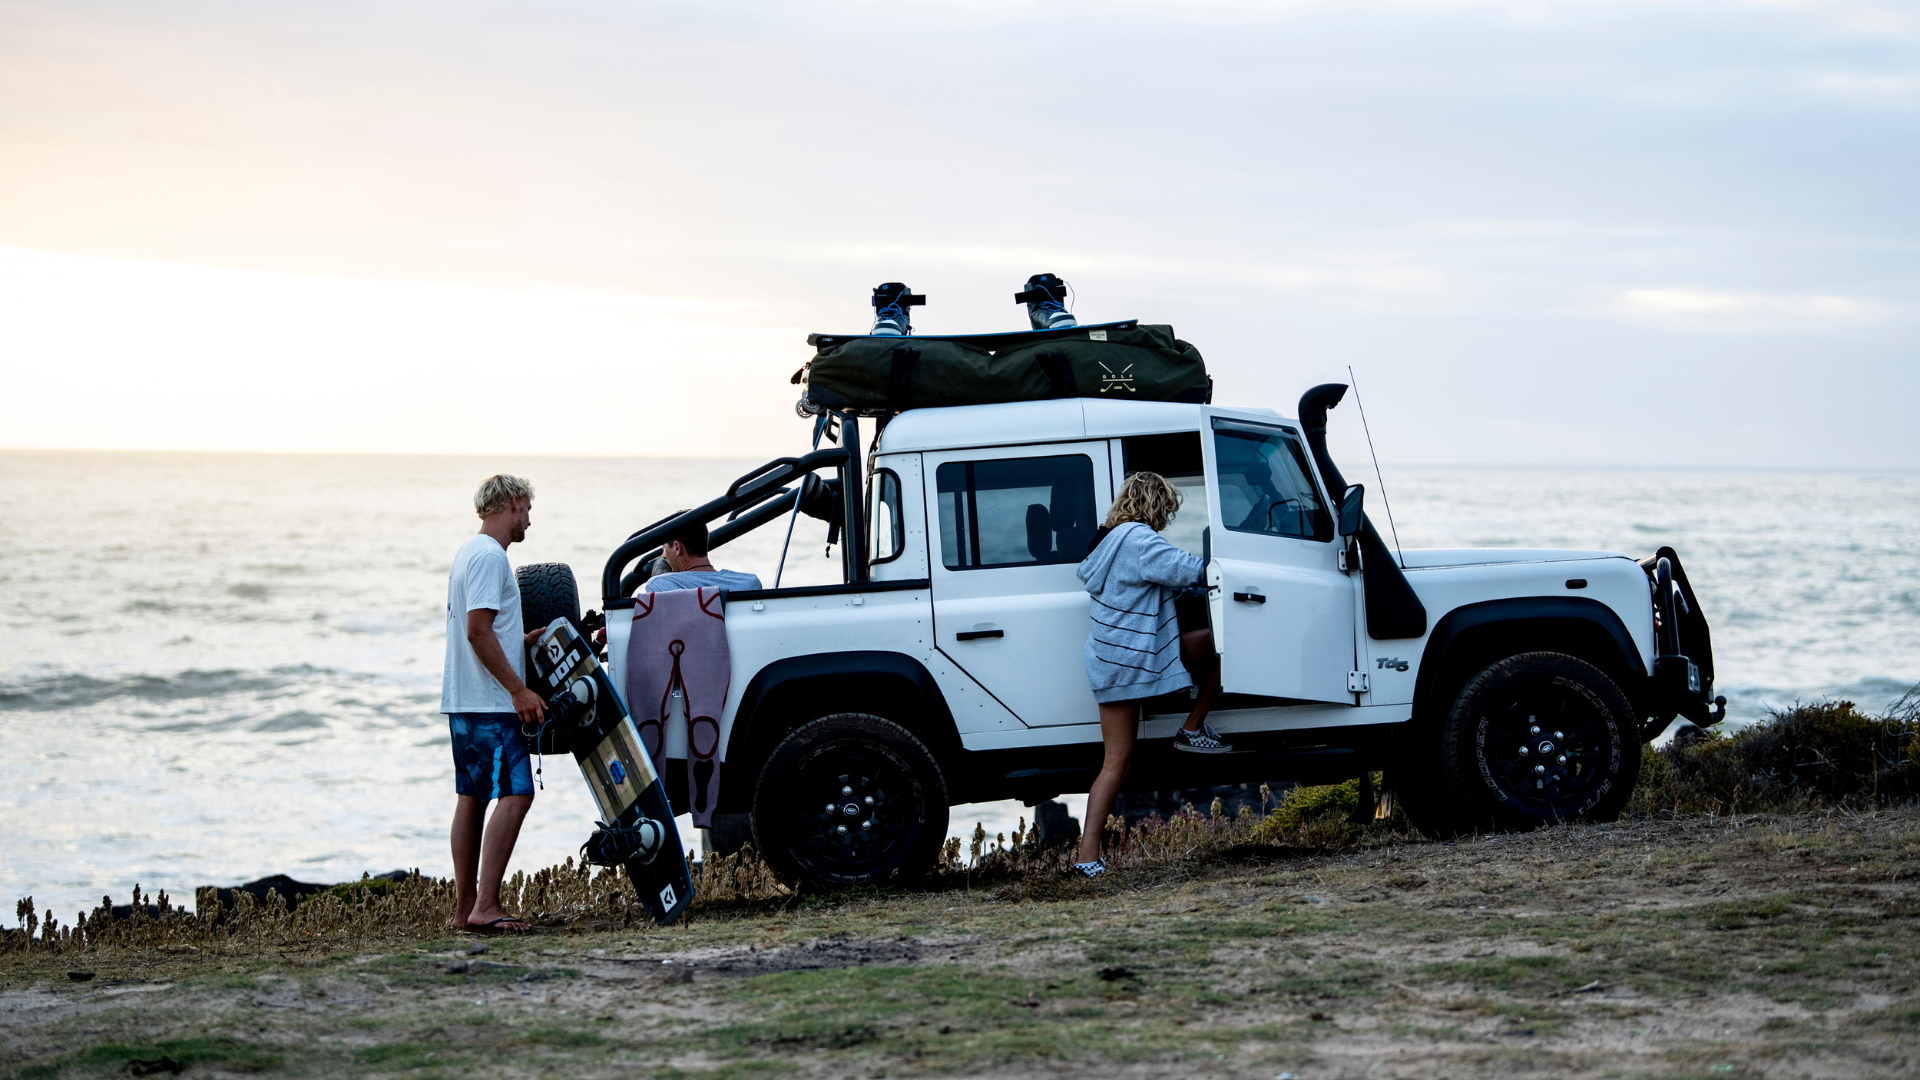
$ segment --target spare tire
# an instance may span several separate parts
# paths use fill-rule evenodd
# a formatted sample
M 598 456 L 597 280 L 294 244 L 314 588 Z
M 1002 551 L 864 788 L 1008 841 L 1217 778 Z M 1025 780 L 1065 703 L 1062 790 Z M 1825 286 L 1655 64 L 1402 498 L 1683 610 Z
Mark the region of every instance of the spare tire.
M 570 565 L 562 563 L 536 563 L 518 566 L 516 574 L 521 600 L 521 611 L 524 631 L 532 631 L 546 628 L 555 618 L 566 617 L 578 627 L 581 617 L 578 587 Z

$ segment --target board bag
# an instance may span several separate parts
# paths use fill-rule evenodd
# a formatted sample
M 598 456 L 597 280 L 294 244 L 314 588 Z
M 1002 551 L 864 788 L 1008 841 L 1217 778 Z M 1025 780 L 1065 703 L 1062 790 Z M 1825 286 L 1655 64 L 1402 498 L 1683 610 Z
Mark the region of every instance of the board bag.
M 675 921 L 693 900 L 693 886 L 665 788 L 617 689 L 577 628 L 564 616 L 554 619 L 529 652 L 537 692 L 547 699 L 547 719 L 525 735 L 537 752 L 572 753 L 602 815 L 595 833 L 582 848 L 588 862 L 623 866 L 641 902 L 658 925 Z
M 915 408 L 997 403 L 1079 397 L 1205 403 L 1212 388 L 1200 352 L 1175 336 L 1170 326 L 1123 322 L 1058 330 L 952 337 L 812 336 L 817 354 L 794 378 L 803 385 L 799 411 L 813 416 L 825 411 L 884 416 Z

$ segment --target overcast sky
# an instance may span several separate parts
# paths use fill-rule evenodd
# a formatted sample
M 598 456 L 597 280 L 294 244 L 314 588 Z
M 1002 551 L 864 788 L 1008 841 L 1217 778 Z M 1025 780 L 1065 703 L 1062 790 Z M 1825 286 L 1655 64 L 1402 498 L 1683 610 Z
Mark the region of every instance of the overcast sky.
M 1382 458 L 1399 463 L 1920 466 L 1920 5 L 1909 3 L 1572 0 L 1494 3 L 942 3 L 342 2 L 0 2 L 0 371 L 8 391 L 0 446 L 761 455 L 791 451 L 804 437 L 787 377 L 808 358 L 807 331 L 864 331 L 872 285 L 902 279 L 931 297 L 915 323 L 929 333 L 1022 327 L 1011 295 L 1031 272 L 1055 271 L 1075 285 L 1081 319 L 1168 322 L 1206 354 L 1222 402 L 1292 408 L 1303 388 L 1357 371 Z

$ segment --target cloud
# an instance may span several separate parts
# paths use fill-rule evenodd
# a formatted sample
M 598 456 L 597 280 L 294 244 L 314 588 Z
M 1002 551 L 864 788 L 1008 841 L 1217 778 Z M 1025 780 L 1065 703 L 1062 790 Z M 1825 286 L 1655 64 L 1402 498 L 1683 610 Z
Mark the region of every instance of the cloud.
M 10 416 L 3 442 L 12 447 L 356 452 L 609 454 L 751 456 L 787 450 L 804 435 L 786 377 L 806 356 L 791 311 L 743 312 L 737 300 L 537 290 L 340 278 L 58 254 L 0 247 L 0 357 L 30 359 L 3 364 L 9 393 L 35 405 Z
M 1628 316 L 1660 318 L 1723 319 L 1784 316 L 1797 319 L 1820 320 L 1855 319 L 1874 314 L 1879 305 L 1858 298 L 1830 295 L 1785 295 L 1683 288 L 1643 288 L 1624 290 L 1617 299 L 1613 309 Z
M 1404 409 L 1381 452 L 1416 459 L 1533 461 L 1540 448 L 1487 435 L 1475 417 L 1536 412 L 1572 395 L 1593 405 L 1596 461 L 1629 444 L 1662 461 L 1719 461 L 1736 452 L 1691 422 L 1684 397 L 1590 401 L 1591 372 L 1630 362 L 1765 414 L 1793 402 L 1804 379 L 1843 370 L 1876 387 L 1877 424 L 1850 412 L 1813 434 L 1828 461 L 1920 462 L 1898 407 L 1918 394 L 1912 317 L 1920 311 L 1920 204 L 1911 197 L 1920 133 L 1912 3 L 1709 0 L 1379 0 L 1095 5 L 1090 0 L 536 5 L 280 3 L 0 0 L 0 246 L 0 376 L 20 401 L 0 441 L 39 445 L 403 450 L 494 445 L 461 422 L 485 406 L 469 383 L 515 385 L 542 423 L 514 428 L 498 446 L 576 452 L 782 453 L 796 445 L 789 374 L 806 359 L 805 332 L 859 330 L 874 282 L 903 279 L 932 296 L 925 333 L 971 333 L 1019 325 L 1012 288 L 1043 269 L 1072 280 L 1082 316 L 1169 322 L 1204 351 L 1225 400 L 1281 404 L 1357 365 L 1377 418 Z M 1764 362 L 1775 378 L 1733 380 Z M 50 251 L 104 259 L 61 265 Z
M 923 266 L 963 266 L 987 268 L 1011 274 L 1042 265 L 1064 274 L 1170 282 L 1199 279 L 1224 280 L 1273 292 L 1320 290 L 1345 293 L 1356 299 L 1440 294 L 1448 287 L 1445 274 L 1400 252 L 1360 249 L 1301 253 L 1303 258 L 1282 262 L 1182 258 L 1123 250 L 1032 245 L 866 243 L 853 245 L 828 245 L 805 250 L 803 260 L 865 264 L 902 263 Z
M 1827 72 L 1805 75 L 1795 81 L 1797 87 L 1807 92 L 1864 104 L 1908 108 L 1920 108 L 1920 70 L 1889 73 Z

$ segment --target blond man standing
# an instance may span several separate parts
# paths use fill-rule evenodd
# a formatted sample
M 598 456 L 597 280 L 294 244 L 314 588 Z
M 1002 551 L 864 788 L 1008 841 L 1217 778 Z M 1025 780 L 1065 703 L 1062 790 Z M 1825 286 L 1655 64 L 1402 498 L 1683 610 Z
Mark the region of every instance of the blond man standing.
M 499 886 L 534 794 L 529 757 L 518 727 L 522 721 L 537 723 L 544 717 L 544 702 L 524 683 L 526 643 L 534 636 L 523 629 L 518 585 L 505 549 L 526 537 L 534 491 L 526 480 L 502 473 L 484 480 L 473 498 L 481 529 L 456 552 L 449 575 L 446 648 L 441 711 L 448 714 L 456 776 L 457 805 L 450 833 L 456 885 L 455 927 L 479 933 L 525 932 L 532 927 L 501 908 Z M 489 801 L 496 804 L 489 821 L 486 814 Z

